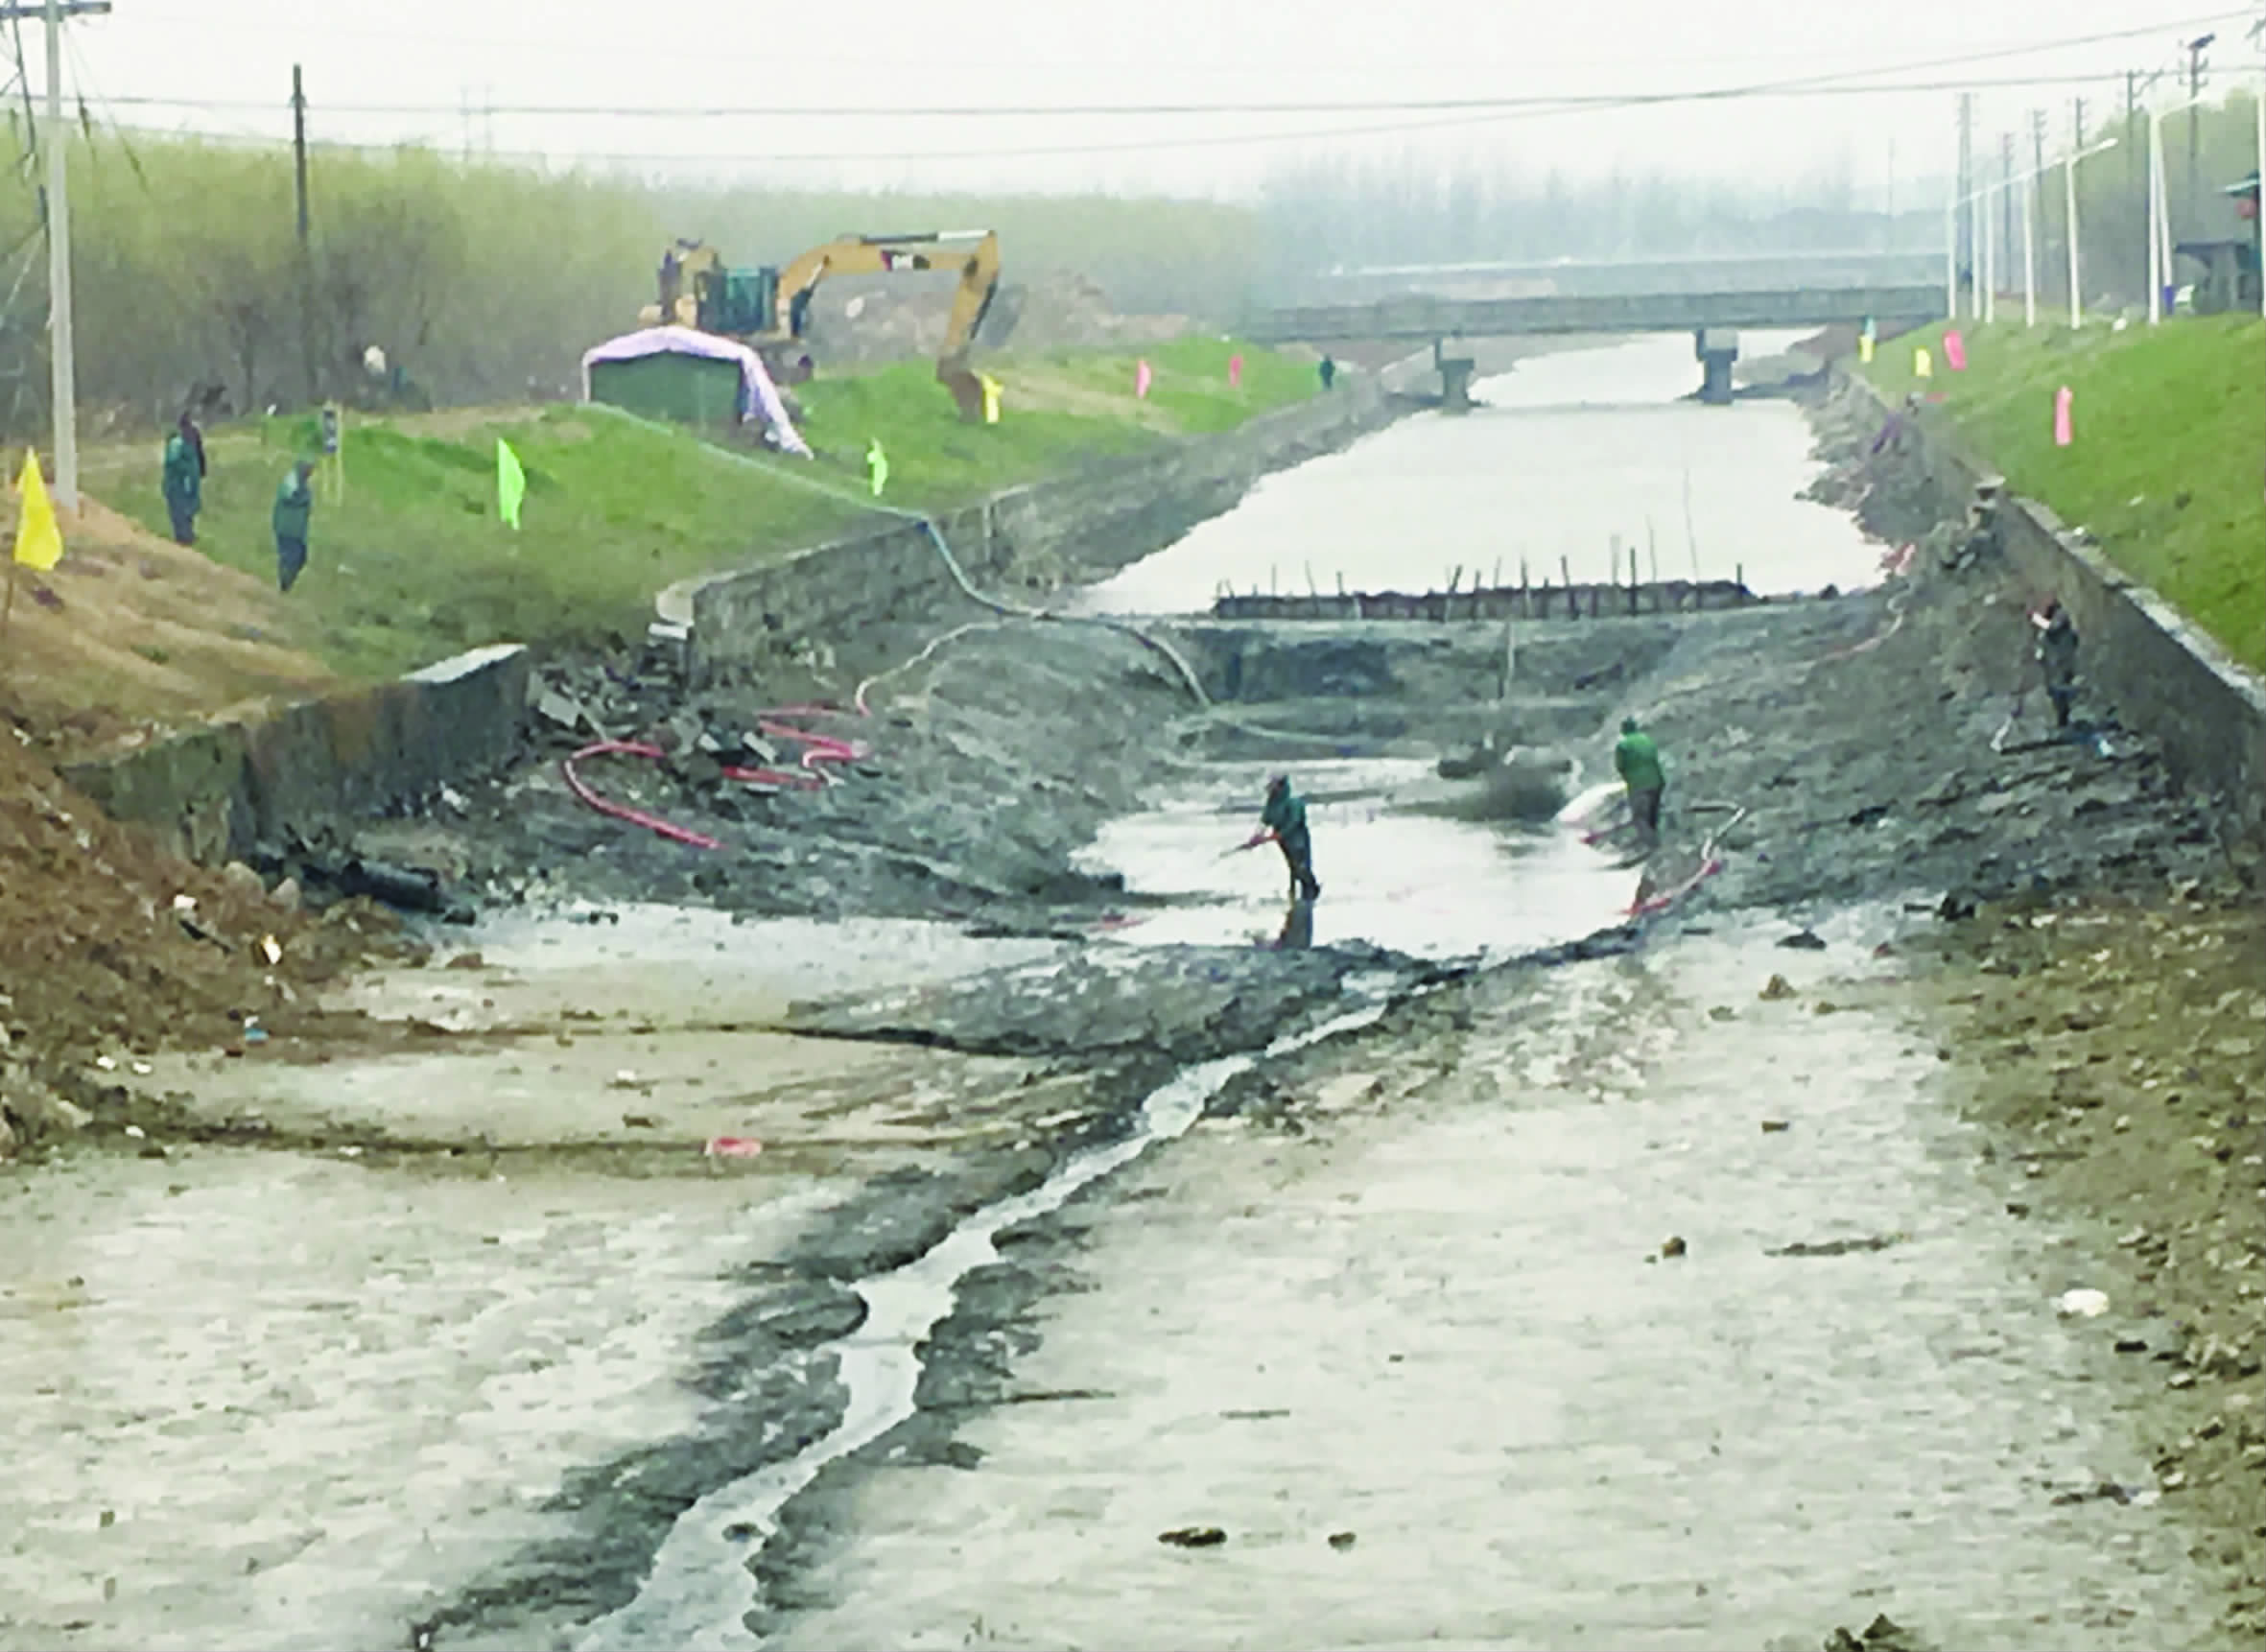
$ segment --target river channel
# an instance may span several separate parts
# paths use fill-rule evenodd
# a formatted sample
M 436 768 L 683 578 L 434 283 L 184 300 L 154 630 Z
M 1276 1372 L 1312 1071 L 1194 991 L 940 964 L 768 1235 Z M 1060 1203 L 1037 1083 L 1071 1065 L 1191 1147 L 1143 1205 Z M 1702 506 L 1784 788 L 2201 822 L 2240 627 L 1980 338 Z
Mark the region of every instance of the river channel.
M 1906 917 L 1865 908 L 1818 919 L 1826 950 L 1789 953 L 1767 916 L 1693 927 L 1635 955 L 1496 976 L 1450 1018 L 1386 1018 L 1387 975 L 1353 969 L 1330 1018 L 1163 1080 L 1123 1133 L 964 1196 L 940 1238 L 833 1269 L 791 1357 L 822 1399 L 808 1415 L 717 1379 L 717 1330 L 824 1239 L 835 1213 L 961 1154 L 1027 1155 L 1076 1064 L 790 1034 L 779 1018 L 814 992 L 916 992 L 978 969 L 1046 971 L 1187 942 L 1250 950 L 1285 921 L 1280 862 L 1239 852 L 1266 773 L 1288 767 L 1310 798 L 1321 882 L 1311 944 L 1368 943 L 1404 958 L 1500 961 L 1617 922 L 1638 874 L 1558 829 L 1408 812 L 1422 764 L 1323 752 L 1186 768 L 1087 847 L 1084 867 L 1123 877 L 1132 921 L 1088 939 L 993 939 L 914 923 L 824 925 L 657 909 L 496 918 L 450 941 L 477 958 L 360 985 L 357 1003 L 495 1038 L 451 1053 L 288 1068 L 189 1058 L 158 1074 L 319 1144 L 88 1155 L 12 1173 L 1 1203 L 0 1404 L 1 1647 L 149 1646 L 1803 1646 L 1885 1613 L 1947 1646 L 2197 1644 L 2211 1617 L 2180 1531 L 2151 1495 L 2093 1497 L 2149 1476 L 2109 1406 L 2069 1403 L 2103 1372 L 2099 1342 L 2054 1313 L 2055 1240 L 2003 1219 L 1879 946 Z M 1733 575 L 1770 594 L 1866 584 L 1878 557 L 1846 515 L 1796 498 L 1816 470 L 1802 412 L 1779 401 L 1699 407 L 1688 342 L 1671 337 L 1546 354 L 1480 386 L 1469 416 L 1424 415 L 1261 484 L 1240 507 L 1082 596 L 1092 613 L 1192 615 L 1221 589 L 1430 588 L 1455 578 L 1603 577 L 1615 536 L 1664 577 Z M 962 1406 L 949 1451 L 898 1443 L 955 1303 L 1031 1267 L 1052 1282 L 1017 1312 L 1012 1404 Z M 319 1145 L 388 1108 L 445 1160 Z M 721 1428 L 798 1447 L 721 1477 L 696 1461 Z M 654 1462 L 676 1463 L 630 1531 L 587 1529 Z M 1302 1101 L 1296 1121 L 1214 1101 L 1255 1077 Z M 1158 1542 L 1174 1528 L 1217 1528 L 1194 1548 Z M 1609 723 L 1575 756 L 1595 779 Z

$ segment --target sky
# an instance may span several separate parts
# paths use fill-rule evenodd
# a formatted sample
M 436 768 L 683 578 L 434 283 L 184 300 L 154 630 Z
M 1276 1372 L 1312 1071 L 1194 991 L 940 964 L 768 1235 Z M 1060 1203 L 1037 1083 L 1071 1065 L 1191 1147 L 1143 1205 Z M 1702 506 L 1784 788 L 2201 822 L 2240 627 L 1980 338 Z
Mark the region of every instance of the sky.
M 2121 106 L 2126 70 L 2172 70 L 2185 39 L 2215 31 L 2208 90 L 2258 83 L 2260 52 L 2247 33 L 2266 10 L 2195 0 L 664 0 L 648 8 L 570 0 L 115 0 L 115 12 L 70 24 L 65 86 L 121 126 L 287 141 L 292 65 L 303 64 L 314 140 L 432 145 L 640 173 L 815 187 L 1154 191 L 1244 199 L 1286 164 L 1331 156 L 1499 165 L 1528 176 L 1661 170 L 1790 184 L 1845 170 L 1865 201 L 1908 205 L 1947 178 L 1956 141 L 1953 90 L 1852 95 L 1857 84 L 2023 81 L 1976 88 L 1979 143 L 2029 129 L 2030 109 L 2047 108 L 2053 143 L 2069 131 L 2072 96 Z M 1834 92 L 1629 107 L 1536 108 L 1532 100 L 1657 95 L 1824 79 Z M 1247 105 L 1385 105 L 1527 99 L 1515 109 L 1381 108 L 1254 112 Z M 45 86 L 36 28 L 22 35 L 35 87 Z M 1125 106 L 1189 106 L 1189 113 L 1106 113 Z M 2168 75 L 2157 95 L 2181 101 Z

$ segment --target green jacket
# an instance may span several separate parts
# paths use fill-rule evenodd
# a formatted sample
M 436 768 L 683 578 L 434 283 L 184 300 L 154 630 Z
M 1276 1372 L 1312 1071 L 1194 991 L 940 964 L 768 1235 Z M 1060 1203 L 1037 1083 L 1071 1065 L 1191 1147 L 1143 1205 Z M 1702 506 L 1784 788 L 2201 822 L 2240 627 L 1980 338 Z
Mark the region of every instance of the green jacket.
M 1647 733 L 1638 730 L 1621 735 L 1615 750 L 1615 764 L 1617 771 L 1626 787 L 1633 791 L 1664 789 L 1664 770 L 1655 743 Z
M 1287 789 L 1267 799 L 1263 809 L 1261 823 L 1282 837 L 1288 837 L 1306 830 L 1306 804 L 1292 791 Z
M 201 473 L 196 451 L 178 432 L 168 437 L 163 454 L 162 485 L 164 496 L 170 501 L 177 501 L 195 506 L 201 502 Z
M 277 537 L 304 541 L 308 533 L 314 501 L 312 487 L 295 472 L 287 473 L 277 490 L 271 516 L 273 531 Z

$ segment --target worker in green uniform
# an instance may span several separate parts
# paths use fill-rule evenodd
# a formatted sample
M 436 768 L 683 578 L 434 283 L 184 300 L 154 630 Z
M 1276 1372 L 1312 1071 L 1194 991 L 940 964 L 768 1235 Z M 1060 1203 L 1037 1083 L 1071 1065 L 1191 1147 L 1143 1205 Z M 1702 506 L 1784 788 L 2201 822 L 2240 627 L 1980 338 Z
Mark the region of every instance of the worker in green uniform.
M 195 520 L 201 507 L 201 484 L 206 469 L 201 435 L 187 413 L 181 413 L 176 431 L 168 438 L 163 451 L 161 485 L 175 540 L 184 547 L 195 544 Z
M 278 487 L 271 515 L 276 549 L 279 588 L 288 594 L 308 559 L 307 540 L 314 500 L 311 479 L 314 469 L 313 460 L 297 460 Z
M 1268 783 L 1261 818 L 1261 827 L 1243 847 L 1252 847 L 1272 838 L 1280 847 L 1288 868 L 1291 899 L 1311 902 L 1321 891 L 1312 870 L 1310 837 L 1307 821 L 1305 802 L 1292 791 L 1286 776 L 1275 775 Z
M 1617 771 L 1626 790 L 1631 816 L 1647 845 L 1658 841 L 1661 802 L 1664 789 L 1664 768 L 1653 739 L 1641 729 L 1634 716 L 1624 718 L 1614 756 Z

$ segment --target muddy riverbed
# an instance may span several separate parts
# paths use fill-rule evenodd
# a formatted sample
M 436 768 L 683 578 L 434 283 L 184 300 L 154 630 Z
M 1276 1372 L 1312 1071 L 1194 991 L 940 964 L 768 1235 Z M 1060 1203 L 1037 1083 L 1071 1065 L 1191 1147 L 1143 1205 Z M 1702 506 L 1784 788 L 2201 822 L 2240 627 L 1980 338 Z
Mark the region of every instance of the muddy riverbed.
M 2091 704 L 2084 740 L 2058 741 L 2018 703 L 2027 596 L 1933 525 L 1951 507 L 1782 452 L 1789 405 L 1661 409 L 1657 349 L 1497 387 L 1497 417 L 1398 426 L 1453 480 L 1561 436 L 1651 432 L 1644 487 L 1682 497 L 1674 442 L 1705 442 L 1759 502 L 1753 564 L 1821 597 L 1695 618 L 1491 625 L 1230 627 L 1169 613 L 1125 630 L 933 614 L 764 681 L 690 688 L 658 657 L 555 669 L 524 765 L 358 845 L 442 872 L 478 915 L 418 930 L 430 960 L 336 986 L 319 1008 L 366 1033 L 326 1041 L 321 1015 L 206 1052 L 88 1071 L 116 1098 L 72 1153 L 7 1172 L 10 1485 L 0 1645 L 1405 1644 L 1817 1645 L 1839 1627 L 1877 1645 L 2205 1645 L 2255 1638 L 2254 1294 L 2246 977 L 2256 945 L 2201 801 L 2172 795 L 2150 744 Z M 1671 769 L 1664 845 L 1648 862 L 1545 820 L 1507 817 L 1436 765 L 1483 736 L 1593 782 L 1626 713 L 1656 727 Z M 1291 904 L 1271 848 L 1240 853 L 1265 774 L 1287 767 L 1310 798 L 1324 898 Z M 558 763 L 601 736 L 662 751 L 583 766 L 600 794 L 715 840 L 701 849 L 586 807 Z M 820 782 L 755 786 L 721 773 L 814 749 L 781 727 L 857 747 Z M 2183 947 L 2208 953 L 2134 1020 L 2117 1007 Z M 1812 409 L 1830 460 L 1868 445 L 1862 413 Z M 1732 496 L 1701 491 L 1700 531 L 1729 538 Z M 1587 484 L 1558 507 L 1601 535 Z

